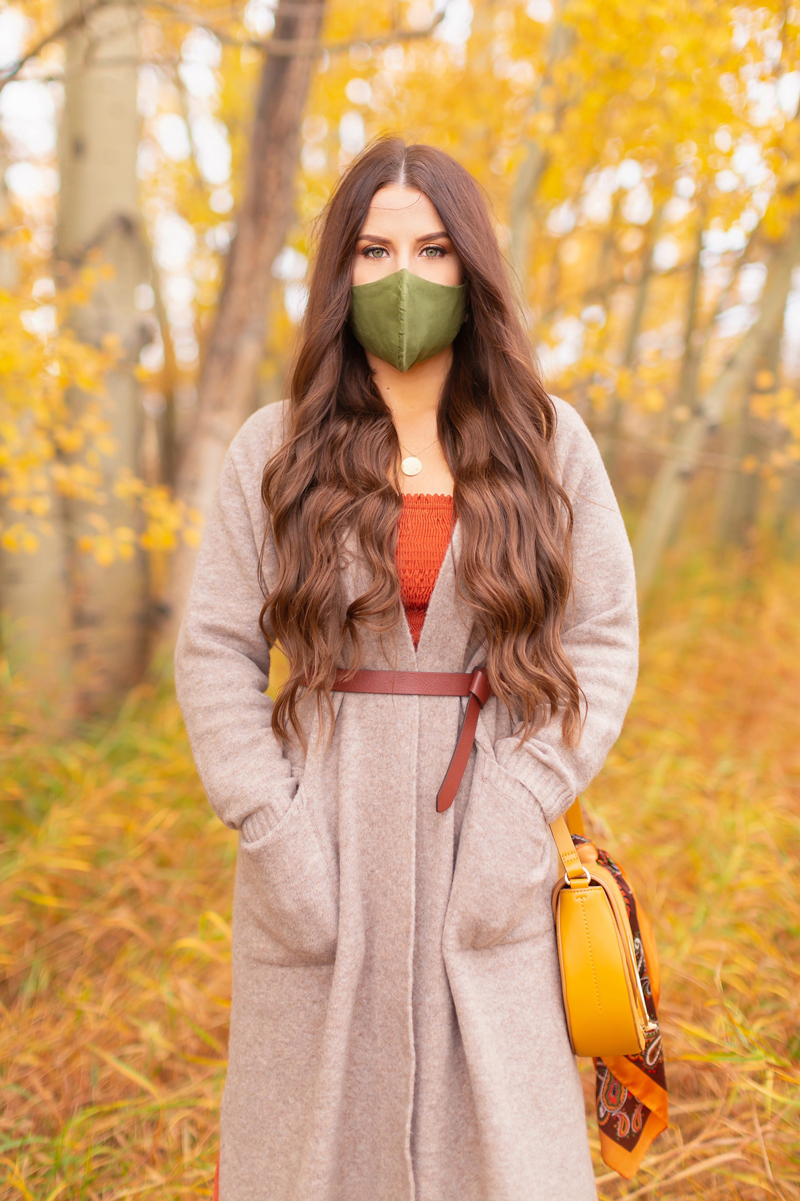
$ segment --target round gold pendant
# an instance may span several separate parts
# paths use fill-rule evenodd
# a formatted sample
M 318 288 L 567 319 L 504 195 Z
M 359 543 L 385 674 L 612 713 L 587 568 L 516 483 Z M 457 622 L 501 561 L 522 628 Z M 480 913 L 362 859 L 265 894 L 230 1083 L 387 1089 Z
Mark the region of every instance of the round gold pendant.
M 401 463 L 401 471 L 407 476 L 412 477 L 417 475 L 421 472 L 423 465 L 419 458 L 414 456 L 410 456 L 403 459 Z

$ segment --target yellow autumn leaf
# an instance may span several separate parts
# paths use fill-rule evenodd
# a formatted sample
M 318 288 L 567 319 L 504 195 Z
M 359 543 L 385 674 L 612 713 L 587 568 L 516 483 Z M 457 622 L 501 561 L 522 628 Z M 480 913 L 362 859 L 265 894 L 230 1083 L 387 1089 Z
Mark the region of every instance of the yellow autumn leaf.
M 616 390 L 618 395 L 621 399 L 626 400 L 630 398 L 633 392 L 634 379 L 633 372 L 628 368 L 622 368 L 618 373 L 616 383 Z
M 105 535 L 101 535 L 93 539 L 91 552 L 96 562 L 102 566 L 106 566 L 115 561 L 116 555 L 116 547 L 113 538 Z
M 186 544 L 191 547 L 197 547 L 200 545 L 202 538 L 202 533 L 197 529 L 193 527 L 188 527 L 183 530 L 183 539 Z
M 659 389 L 652 388 L 646 389 L 642 397 L 642 406 L 647 412 L 657 413 L 663 410 L 665 403 L 665 398 L 663 393 Z

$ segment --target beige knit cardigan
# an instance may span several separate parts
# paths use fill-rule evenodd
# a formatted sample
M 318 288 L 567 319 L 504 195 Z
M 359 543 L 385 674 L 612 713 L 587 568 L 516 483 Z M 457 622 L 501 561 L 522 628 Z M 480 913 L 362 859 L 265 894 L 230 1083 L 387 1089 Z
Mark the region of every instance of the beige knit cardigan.
M 229 450 L 199 558 L 175 656 L 177 688 L 198 769 L 212 806 L 224 823 L 240 832 L 233 907 L 233 984 L 228 1071 L 221 1117 L 221 1201 L 589 1201 L 596 1197 L 577 1067 L 567 1042 L 549 897 L 559 869 L 548 825 L 596 775 L 619 732 L 636 683 L 638 637 L 632 556 L 618 507 L 595 444 L 576 411 L 557 399 L 556 453 L 574 509 L 574 595 L 563 643 L 589 703 L 580 747 L 565 747 L 557 719 L 517 748 L 508 709 L 492 697 L 480 715 L 475 748 L 453 806 L 444 815 L 435 811 L 435 796 L 451 757 L 466 702 L 458 698 L 334 694 L 335 729 L 330 747 L 318 744 L 314 703 L 303 702 L 310 752 L 284 751 L 270 729 L 269 652 L 259 629 L 258 559 L 265 523 L 260 495 L 261 469 L 284 435 L 284 404 L 262 408 L 244 425 Z M 452 672 L 470 670 L 485 659 L 453 586 L 461 533 L 458 523 L 434 590 L 416 653 L 404 619 L 392 640 L 366 636 L 363 667 Z M 347 603 L 365 588 L 365 565 L 353 546 L 343 570 Z M 269 537 L 264 560 L 266 587 L 275 580 L 276 557 Z

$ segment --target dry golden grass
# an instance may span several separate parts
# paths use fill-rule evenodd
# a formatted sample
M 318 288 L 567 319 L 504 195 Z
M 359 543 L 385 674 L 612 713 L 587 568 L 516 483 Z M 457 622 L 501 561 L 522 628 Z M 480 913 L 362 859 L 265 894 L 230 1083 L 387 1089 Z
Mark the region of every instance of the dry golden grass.
M 0 787 L 15 798 L 0 888 L 5 964 L 9 973 L 3 992 L 0 1194 L 3 1198 L 74 1199 L 149 1197 L 165 1199 L 208 1196 L 216 1151 L 216 1113 L 224 1075 L 229 987 L 229 907 L 236 838 L 212 816 L 197 780 L 175 701 L 143 688 L 104 737 L 43 747 L 30 735 L 7 747 L 0 767 Z
M 212 817 L 197 781 L 175 703 L 167 688 L 139 689 L 110 730 L 45 746 L 14 709 L 13 691 L 7 688 L 0 762 L 5 842 L 0 890 L 3 949 L 0 1198 L 47 1200 L 208 1197 L 216 1152 L 217 1107 L 223 1082 L 229 977 L 229 913 L 236 838 Z M 796 734 L 800 657 L 800 565 L 771 564 L 745 573 L 735 565 L 715 574 L 685 565 L 647 617 L 640 687 L 623 736 L 585 802 L 601 842 L 620 855 L 657 927 L 663 963 L 663 1016 L 674 1122 L 630 1185 L 610 1178 L 598 1157 L 599 1192 L 604 1201 L 637 1197 L 747 1201 L 800 1198 L 800 900 L 796 880 L 800 832 L 800 749 Z

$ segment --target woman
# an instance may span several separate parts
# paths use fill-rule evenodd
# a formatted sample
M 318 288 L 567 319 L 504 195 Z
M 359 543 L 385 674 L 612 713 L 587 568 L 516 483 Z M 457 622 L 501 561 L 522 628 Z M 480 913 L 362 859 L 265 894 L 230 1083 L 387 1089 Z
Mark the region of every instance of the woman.
M 595 1198 L 580 1082 L 565 1028 L 550 902 L 558 861 L 548 826 L 598 772 L 620 729 L 637 675 L 637 622 L 631 554 L 619 510 L 593 440 L 574 409 L 546 394 L 535 368 L 480 189 L 469 174 L 442 151 L 389 138 L 371 145 L 341 178 L 323 220 L 289 401 L 257 411 L 233 441 L 206 533 L 177 649 L 177 688 L 201 778 L 216 813 L 240 834 L 234 901 L 230 1059 L 222 1112 L 220 1194 L 222 1201 L 583 1201 Z M 473 673 L 489 683 L 466 762 L 450 766 L 465 711 L 475 719 L 480 701 L 436 694 L 443 673 Z M 289 675 L 274 704 L 267 696 L 270 646 L 277 640 L 288 657 Z M 390 684 L 388 693 L 346 691 L 342 667 Z

